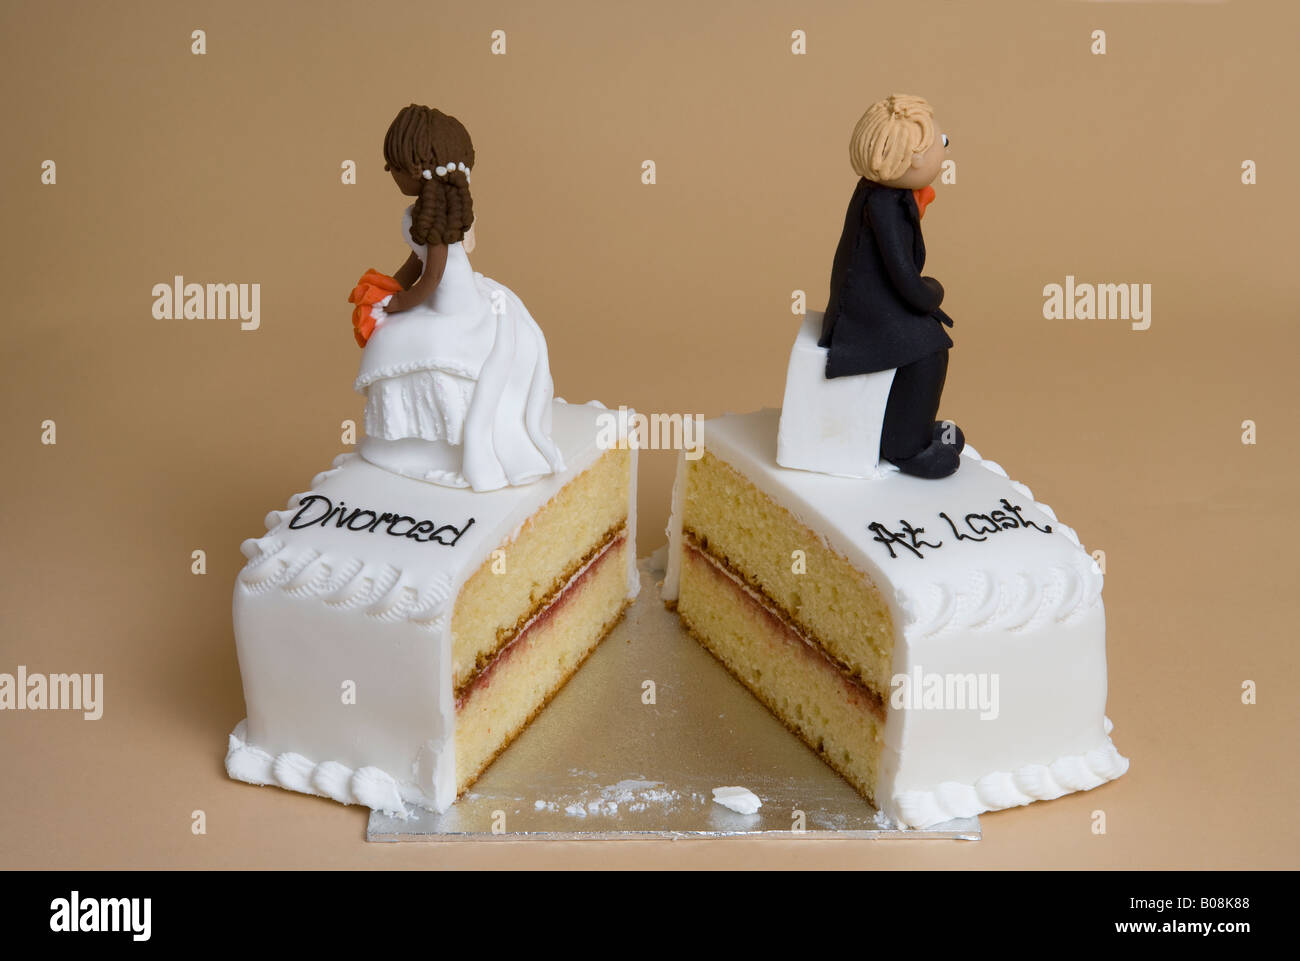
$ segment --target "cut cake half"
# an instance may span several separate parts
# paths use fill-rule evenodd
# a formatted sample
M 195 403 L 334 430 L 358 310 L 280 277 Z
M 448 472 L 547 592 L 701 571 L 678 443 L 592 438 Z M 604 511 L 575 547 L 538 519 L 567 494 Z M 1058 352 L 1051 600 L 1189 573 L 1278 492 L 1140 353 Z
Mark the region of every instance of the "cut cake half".
M 248 716 L 230 736 L 226 764 L 232 778 L 324 796 L 404 816 L 408 805 L 444 811 L 526 727 L 614 626 L 639 589 L 635 558 L 635 449 L 602 446 L 604 408 L 553 403 L 553 434 L 566 468 L 529 485 L 484 492 L 433 485 L 378 468 L 354 454 L 344 454 L 283 510 L 268 515 L 266 534 L 241 546 L 248 561 L 234 589 L 234 623 Z
M 885 470 L 875 478 L 849 478 L 779 467 L 776 462 L 779 410 L 706 420 L 702 457 L 680 460 L 674 491 L 664 598 L 699 642 L 830 766 L 898 823 L 920 828 L 1098 786 L 1122 774 L 1129 764 L 1112 745 L 1104 712 L 1107 689 L 1101 571 L 1070 529 L 997 466 L 967 446 L 959 472 L 939 482 Z

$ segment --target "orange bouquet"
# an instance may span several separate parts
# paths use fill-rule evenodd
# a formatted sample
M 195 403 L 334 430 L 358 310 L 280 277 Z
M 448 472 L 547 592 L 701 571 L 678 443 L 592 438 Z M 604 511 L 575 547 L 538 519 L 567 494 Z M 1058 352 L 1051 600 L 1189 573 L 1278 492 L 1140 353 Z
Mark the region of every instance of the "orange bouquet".
M 365 272 L 348 297 L 348 301 L 355 305 L 352 316 L 355 339 L 360 347 L 364 348 L 375 327 L 375 320 L 372 314 L 372 307 L 390 295 L 403 289 L 401 285 L 394 279 L 371 268 Z

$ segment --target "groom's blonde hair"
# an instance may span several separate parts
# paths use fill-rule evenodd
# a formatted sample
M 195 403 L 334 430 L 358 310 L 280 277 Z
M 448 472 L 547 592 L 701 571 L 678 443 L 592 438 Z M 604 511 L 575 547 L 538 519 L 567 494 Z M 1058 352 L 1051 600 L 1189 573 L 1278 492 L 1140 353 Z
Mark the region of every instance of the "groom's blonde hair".
M 925 99 L 911 95 L 895 94 L 871 105 L 857 122 L 850 140 L 849 150 L 852 167 L 859 176 L 875 181 L 893 180 L 902 175 L 910 164 L 914 153 L 923 152 L 931 146 L 936 135 L 932 107 Z

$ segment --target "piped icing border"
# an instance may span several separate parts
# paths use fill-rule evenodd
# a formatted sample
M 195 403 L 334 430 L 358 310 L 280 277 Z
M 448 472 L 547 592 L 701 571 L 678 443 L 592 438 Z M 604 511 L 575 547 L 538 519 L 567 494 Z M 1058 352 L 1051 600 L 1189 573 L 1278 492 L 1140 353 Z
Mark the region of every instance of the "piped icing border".
M 962 456 L 1007 481 L 1011 488 L 1051 521 L 1053 532 L 1061 534 L 1078 549 L 1067 563 L 1044 567 L 1041 576 L 1026 570 L 999 573 L 986 569 L 971 569 L 964 583 L 932 582 L 918 591 L 899 584 L 894 594 L 904 615 L 904 630 L 928 638 L 950 629 L 977 631 L 1002 630 L 1014 633 L 1035 629 L 1048 620 L 1065 625 L 1081 618 L 1100 601 L 1104 578 L 1098 563 L 1087 553 L 1074 529 L 1059 522 L 1051 507 L 1034 499 L 1031 489 L 1012 479 L 998 463 L 984 458 L 968 444 Z
M 404 801 L 423 807 L 432 807 L 429 801 L 413 786 L 403 786 L 387 772 L 371 766 L 352 769 L 337 761 L 314 762 L 299 754 L 288 752 L 274 756 L 246 742 L 246 720 L 241 720 L 229 736 L 225 764 L 228 775 L 234 779 L 257 785 L 271 785 L 302 793 L 326 797 L 347 805 L 360 804 L 401 819 L 412 817 Z
M 988 570 L 972 570 L 964 584 L 933 582 L 920 591 L 898 588 L 895 595 L 903 612 L 905 629 L 925 639 L 953 628 L 977 632 L 999 630 L 1016 633 L 1034 629 L 1049 620 L 1066 625 L 1083 617 L 1097 602 L 1101 594 L 1101 575 L 1096 563 L 1085 555 L 1077 555 L 1070 564 L 1046 567 L 1040 577 L 1029 571 L 1017 571 L 1005 577 Z
M 360 456 L 352 452 L 337 455 L 331 468 L 313 477 L 310 490 L 292 495 L 286 508 L 266 514 L 267 533 L 259 538 L 247 538 L 239 547 L 248 562 L 238 575 L 238 582 L 251 593 L 278 588 L 296 597 L 316 597 L 328 605 L 345 609 L 362 608 L 366 614 L 385 621 L 410 621 L 435 631 L 445 625 L 454 584 L 446 572 L 432 571 L 420 583 L 411 583 L 396 566 L 368 563 L 354 555 L 336 557 L 306 545 L 294 549 L 278 534 L 294 515 L 303 499 L 310 496 L 324 481 Z
M 1085 754 L 1064 756 L 1048 764 L 1026 765 L 1012 772 L 996 771 L 983 776 L 973 783 L 943 782 L 931 791 L 901 791 L 891 799 L 903 823 L 912 828 L 927 828 L 953 819 L 974 817 L 981 813 L 1026 805 L 1035 801 L 1052 800 L 1074 792 L 1090 790 L 1123 775 L 1129 769 L 1130 761 L 1118 753 L 1109 736 L 1113 728 L 1112 722 L 1105 718 L 1106 741 L 1103 745 Z

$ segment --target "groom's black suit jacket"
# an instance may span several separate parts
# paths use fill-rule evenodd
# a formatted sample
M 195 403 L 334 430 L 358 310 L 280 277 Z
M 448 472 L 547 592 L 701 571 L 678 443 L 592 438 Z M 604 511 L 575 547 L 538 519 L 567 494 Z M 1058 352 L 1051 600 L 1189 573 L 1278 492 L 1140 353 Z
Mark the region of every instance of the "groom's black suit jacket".
M 830 378 L 873 372 L 902 366 L 953 345 L 943 326 L 953 323 L 940 308 L 944 290 L 937 280 L 921 277 L 925 256 L 918 209 L 912 190 L 887 187 L 862 177 L 852 196 L 833 263 L 830 294 L 819 345 L 829 348 L 826 376 Z

